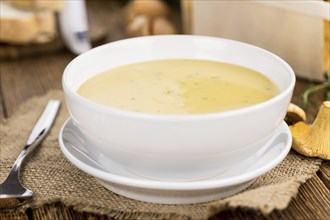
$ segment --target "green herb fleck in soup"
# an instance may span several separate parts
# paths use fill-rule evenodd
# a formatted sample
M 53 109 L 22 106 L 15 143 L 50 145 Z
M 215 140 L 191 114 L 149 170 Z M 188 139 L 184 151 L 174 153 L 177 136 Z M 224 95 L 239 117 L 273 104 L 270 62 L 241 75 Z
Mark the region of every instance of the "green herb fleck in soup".
M 77 92 L 82 96 L 98 103 L 121 109 L 140 112 L 163 114 L 195 114 L 227 111 L 252 105 L 262 102 L 271 98 L 278 94 L 279 90 L 273 82 L 258 72 L 241 66 L 225 63 L 212 61 L 183 59 L 168 59 L 136 63 L 115 68 L 96 75 L 85 82 L 81 85 Z

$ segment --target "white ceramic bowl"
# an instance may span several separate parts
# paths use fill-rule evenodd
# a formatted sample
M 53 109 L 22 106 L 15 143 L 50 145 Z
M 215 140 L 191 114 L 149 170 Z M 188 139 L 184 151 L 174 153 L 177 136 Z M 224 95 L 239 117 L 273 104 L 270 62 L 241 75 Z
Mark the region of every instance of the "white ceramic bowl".
M 168 36 L 153 36 L 127 39 L 107 44 L 91 50 L 75 58 L 66 68 L 63 75 L 63 87 L 68 109 L 76 126 L 92 144 L 93 148 L 88 149 L 91 155 L 101 152 L 105 156 L 114 160 L 135 174 L 154 179 L 167 180 L 195 180 L 215 176 L 239 161 L 254 155 L 270 139 L 282 122 L 292 95 L 295 82 L 295 76 L 293 71 L 287 63 L 277 56 L 260 48 L 240 42 L 211 37 L 182 35 L 170 35 Z M 101 105 L 88 100 L 75 93 L 81 84 L 94 75 L 109 69 L 126 64 L 150 60 L 169 59 L 174 58 L 200 59 L 226 62 L 250 68 L 260 72 L 272 80 L 280 88 L 280 94 L 270 100 L 251 106 L 226 112 L 194 115 L 159 115 L 126 111 Z

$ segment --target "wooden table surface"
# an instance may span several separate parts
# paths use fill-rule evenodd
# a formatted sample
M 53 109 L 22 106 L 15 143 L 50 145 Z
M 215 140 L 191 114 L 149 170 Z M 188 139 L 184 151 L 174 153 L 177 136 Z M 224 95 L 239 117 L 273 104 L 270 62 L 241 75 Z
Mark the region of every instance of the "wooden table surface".
M 19 105 L 27 99 L 34 96 L 45 94 L 48 90 L 55 89 L 61 89 L 61 79 L 62 73 L 65 67 L 75 56 L 65 49 L 57 52 L 41 56 L 23 58 L 18 60 L 14 60 L 0 61 L 0 125 L 16 111 Z M 223 218 L 228 219 L 329 219 L 330 213 L 330 163 L 324 161 L 316 175 L 301 186 L 298 194 L 290 203 L 286 210 L 280 211 L 276 210 L 267 216 L 263 216 L 259 213 L 254 211 L 240 209 L 225 211 L 218 214 L 210 219 L 219 219 Z M 106 41 L 114 41 L 125 37 L 119 15 L 122 5 L 117 3 L 106 3 L 110 5 L 103 5 L 108 11 L 105 13 L 98 13 L 101 19 L 107 24 L 108 35 Z M 79 213 L 72 207 L 66 207 L 60 203 L 51 204 L 47 207 L 40 207 L 32 213 L 46 213 L 49 219 L 59 219 L 63 218 L 76 219 L 80 218 L 103 219 L 111 219 L 110 217 L 104 216 L 99 216 L 92 213 Z M 316 116 L 320 105 L 325 98 L 325 90 L 313 94 L 310 98 L 310 105 L 306 112 L 310 124 Z M 292 102 L 302 106 L 302 101 L 301 94 L 310 86 L 311 82 L 298 79 L 295 88 Z M 26 213 L 20 215 L 21 219 L 39 219 L 37 214 Z M 93 5 L 88 5 L 94 10 L 102 10 Z

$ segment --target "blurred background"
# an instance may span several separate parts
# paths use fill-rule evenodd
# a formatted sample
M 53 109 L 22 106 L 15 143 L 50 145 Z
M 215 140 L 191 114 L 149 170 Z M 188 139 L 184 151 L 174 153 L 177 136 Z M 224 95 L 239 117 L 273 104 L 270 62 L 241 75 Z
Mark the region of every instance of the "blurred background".
M 262 1 L 189 0 L 74 0 L 1 0 L 0 60 L 23 58 L 27 56 L 36 56 L 67 49 L 75 54 L 79 54 L 93 47 L 109 42 L 125 38 L 150 35 L 169 34 L 191 34 L 215 36 L 242 41 L 267 49 L 278 55 L 289 63 L 293 68 L 298 76 L 313 81 L 325 81 L 330 68 L 329 57 L 329 18 L 330 14 L 329 1 L 317 0 L 303 0 L 289 1 L 285 0 L 271 1 L 266 0 Z
M 79 54 L 91 48 L 114 41 L 132 37 L 163 34 L 190 34 L 216 36 L 246 42 L 269 50 L 281 57 L 292 66 L 297 76 L 296 84 L 291 102 L 305 108 L 307 117 L 306 123 L 313 123 L 322 102 L 330 99 L 330 81 L 329 77 L 330 63 L 330 25 L 329 21 L 330 13 L 329 0 L 262 0 L 256 1 L 220 0 L 62 0 L 0 0 L 0 129 L 2 129 L 2 123 L 12 116 L 27 99 L 37 96 L 41 96 L 51 90 L 62 90 L 61 80 L 64 68 Z M 320 219 L 324 212 L 324 206 L 319 201 L 326 201 L 329 184 L 329 162 L 320 167 L 319 174 L 303 186 L 287 210 L 274 212 L 269 218 L 275 219 L 298 218 L 313 218 Z M 258 219 L 261 215 L 250 212 L 241 212 L 237 210 L 222 215 L 226 220 L 229 215 L 243 219 Z M 61 212 L 62 204 L 57 204 L 53 211 L 53 216 L 58 216 Z M 66 208 L 64 213 L 70 215 Z M 94 214 L 89 218 L 95 218 Z
M 268 50 L 283 58 L 294 70 L 298 80 L 296 85 L 292 102 L 304 107 L 312 106 L 308 111 L 310 118 L 306 119 L 311 123 L 318 110 L 320 103 L 324 100 L 330 100 L 330 32 L 330 0 L 253 0 L 245 1 L 237 0 L 233 1 L 227 0 L 0 0 L 0 100 L 2 104 L 0 114 L 1 118 L 9 117 L 22 102 L 31 96 L 40 95 L 51 89 L 62 89 L 61 78 L 65 66 L 77 55 L 96 46 L 122 39 L 150 35 L 173 34 L 189 34 L 214 36 L 236 40 L 255 45 Z M 33 82 L 33 89 L 27 82 Z

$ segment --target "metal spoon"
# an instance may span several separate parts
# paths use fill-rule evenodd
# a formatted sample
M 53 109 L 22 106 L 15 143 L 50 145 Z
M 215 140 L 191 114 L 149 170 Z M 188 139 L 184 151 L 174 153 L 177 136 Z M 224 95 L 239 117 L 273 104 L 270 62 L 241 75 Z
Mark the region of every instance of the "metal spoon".
M 19 176 L 20 168 L 23 161 L 26 157 L 35 147 L 39 145 L 47 133 L 51 126 L 53 122 L 58 111 L 60 105 L 60 101 L 56 100 L 50 100 L 42 114 L 33 129 L 30 135 L 26 144 L 18 157 L 15 162 L 8 176 L 5 181 L 0 184 L 0 199 L 21 198 L 28 198 L 32 197 L 33 193 L 32 191 L 26 188 L 21 184 Z

